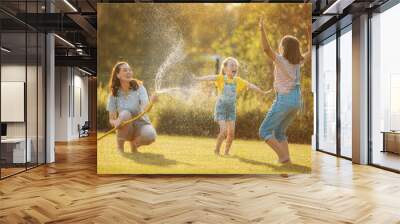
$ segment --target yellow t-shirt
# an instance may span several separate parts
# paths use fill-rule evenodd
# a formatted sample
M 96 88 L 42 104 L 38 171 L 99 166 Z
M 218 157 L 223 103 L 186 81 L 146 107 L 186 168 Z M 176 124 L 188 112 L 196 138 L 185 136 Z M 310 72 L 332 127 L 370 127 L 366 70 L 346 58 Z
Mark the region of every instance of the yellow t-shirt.
M 238 93 L 242 91 L 243 90 L 248 88 L 248 82 L 245 80 L 237 76 L 236 76 L 232 79 L 231 80 L 228 76 L 226 79 L 226 83 L 231 83 L 236 82 L 236 92 Z M 222 74 L 218 74 L 216 79 L 215 82 L 219 96 L 222 92 L 224 87 L 224 75 Z

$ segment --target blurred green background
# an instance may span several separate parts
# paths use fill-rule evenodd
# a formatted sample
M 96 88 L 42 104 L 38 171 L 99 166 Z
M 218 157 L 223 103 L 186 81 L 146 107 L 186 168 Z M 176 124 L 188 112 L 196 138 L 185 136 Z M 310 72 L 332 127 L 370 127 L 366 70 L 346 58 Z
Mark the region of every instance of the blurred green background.
M 216 74 L 216 59 L 232 56 L 238 59 L 240 63 L 239 76 L 259 86 L 265 90 L 272 88 L 273 80 L 273 64 L 264 54 L 261 48 L 258 20 L 263 14 L 268 38 L 273 48 L 277 50 L 281 38 L 288 33 L 300 39 L 302 52 L 306 52 L 307 40 L 307 29 L 311 24 L 311 4 L 267 4 L 263 3 L 241 4 L 213 4 L 209 3 L 187 4 L 136 4 L 98 4 L 98 108 L 97 119 L 99 131 L 111 129 L 108 120 L 108 113 L 105 108 L 109 92 L 108 83 L 113 64 L 121 60 L 127 61 L 133 69 L 134 77 L 143 81 L 150 95 L 154 90 L 155 86 L 154 82 L 156 73 L 169 54 L 180 40 L 184 40 L 183 50 L 185 57 L 167 68 L 162 84 L 162 88 L 177 87 L 188 87 L 192 76 Z M 218 131 L 218 126 L 213 120 L 213 111 L 216 98 L 216 91 L 212 82 L 206 82 L 191 88 L 188 92 L 171 95 L 162 95 L 149 115 L 159 134 L 203 136 L 215 137 Z M 249 139 L 257 139 L 259 127 L 273 100 L 273 96 L 266 98 L 248 90 L 238 97 L 236 138 Z M 304 103 L 304 111 L 298 115 L 288 130 L 289 142 L 310 144 L 313 130 L 313 98 L 311 90 L 311 59 L 301 68 L 302 76 L 301 84 Z

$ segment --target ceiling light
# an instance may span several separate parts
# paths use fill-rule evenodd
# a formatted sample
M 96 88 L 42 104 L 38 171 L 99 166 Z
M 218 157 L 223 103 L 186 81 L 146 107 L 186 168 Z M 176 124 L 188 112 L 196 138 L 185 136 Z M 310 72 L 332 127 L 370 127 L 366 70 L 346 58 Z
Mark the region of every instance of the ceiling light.
M 1 47 L 1 51 L 3 51 L 7 53 L 10 53 L 12 51 L 4 47 Z
M 327 8 L 322 14 L 342 14 L 344 9 L 346 8 L 354 2 L 356 0 L 337 0 Z
M 56 37 L 62 41 L 66 44 L 73 48 L 75 48 L 75 45 L 74 45 L 65 39 L 60 36 L 56 34 L 54 34 L 55 36 Z
M 78 70 L 90 76 L 93 75 L 91 73 L 78 67 Z
M 64 0 L 64 3 L 68 5 L 74 12 L 78 12 L 78 10 L 69 2 L 67 1 L 69 0 Z

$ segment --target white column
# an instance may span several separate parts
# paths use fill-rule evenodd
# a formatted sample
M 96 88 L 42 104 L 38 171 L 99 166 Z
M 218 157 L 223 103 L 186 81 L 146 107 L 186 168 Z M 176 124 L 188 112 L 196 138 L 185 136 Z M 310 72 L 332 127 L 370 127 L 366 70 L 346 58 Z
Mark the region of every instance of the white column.
M 354 163 L 361 164 L 367 164 L 368 160 L 368 38 L 368 15 L 362 15 L 354 19 L 353 20 L 352 29 L 353 33 L 352 36 L 352 71 L 353 75 L 352 84 L 352 93 L 353 97 L 352 104 L 352 159 Z
M 46 120 L 46 135 L 47 133 L 46 140 L 47 146 L 46 150 L 47 156 L 46 163 L 51 163 L 55 161 L 55 148 L 54 144 L 55 122 L 55 57 L 54 50 L 55 46 L 54 39 L 54 34 L 47 34 L 46 40 L 47 50 L 46 55 L 47 65 L 46 88 L 47 86 L 46 93 L 47 100 L 46 115 L 47 115 Z
M 50 163 L 55 162 L 55 147 L 54 143 L 55 129 L 55 45 L 54 34 L 50 33 L 46 35 L 46 97 L 46 156 L 46 163 Z M 47 9 L 46 12 L 54 12 L 54 7 L 49 0 L 46 5 Z

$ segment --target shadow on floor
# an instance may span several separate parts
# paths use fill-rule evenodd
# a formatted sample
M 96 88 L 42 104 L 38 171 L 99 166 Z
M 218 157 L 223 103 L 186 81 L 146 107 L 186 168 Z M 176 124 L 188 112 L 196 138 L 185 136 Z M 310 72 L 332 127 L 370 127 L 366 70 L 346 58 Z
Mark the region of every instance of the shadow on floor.
M 308 173 L 306 172 L 311 172 L 311 167 L 309 167 L 297 164 L 291 163 L 284 164 L 280 165 L 276 165 L 264 162 L 262 162 L 245 158 L 235 155 L 236 156 L 232 156 L 242 162 L 252 164 L 252 165 L 265 166 L 272 168 L 274 171 L 281 172 L 292 172 L 294 171 L 299 172 L 303 172 Z
M 175 160 L 165 158 L 165 156 L 161 154 L 147 152 L 143 152 L 127 153 L 125 152 L 121 155 L 125 158 L 127 158 L 139 164 L 148 165 L 152 165 L 164 167 L 180 164 L 184 164 L 189 166 L 193 165 L 188 163 L 179 162 Z

